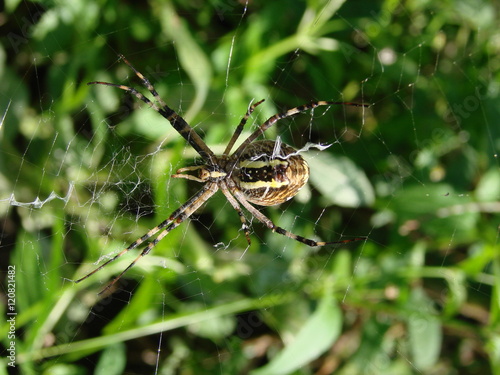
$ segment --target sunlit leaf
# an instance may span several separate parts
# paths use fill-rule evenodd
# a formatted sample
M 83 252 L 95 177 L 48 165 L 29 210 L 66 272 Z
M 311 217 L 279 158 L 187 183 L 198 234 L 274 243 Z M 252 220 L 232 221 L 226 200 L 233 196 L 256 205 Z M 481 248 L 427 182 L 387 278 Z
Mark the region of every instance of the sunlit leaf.
M 298 333 L 293 342 L 287 346 L 267 365 L 257 370 L 252 372 L 252 375 L 272 375 L 289 374 L 312 361 L 325 352 L 333 343 L 340 333 L 342 322 L 342 317 L 341 312 L 337 304 L 333 301 L 331 297 L 327 296 L 320 303 L 318 308 Z
M 304 155 L 311 169 L 310 182 L 321 193 L 322 202 L 325 206 L 330 205 L 336 205 L 344 207 L 356 207 L 369 205 L 373 203 L 374 199 L 374 191 L 372 186 L 363 171 L 358 168 L 349 158 L 342 156 L 334 156 L 325 152 L 320 152 L 313 156 Z

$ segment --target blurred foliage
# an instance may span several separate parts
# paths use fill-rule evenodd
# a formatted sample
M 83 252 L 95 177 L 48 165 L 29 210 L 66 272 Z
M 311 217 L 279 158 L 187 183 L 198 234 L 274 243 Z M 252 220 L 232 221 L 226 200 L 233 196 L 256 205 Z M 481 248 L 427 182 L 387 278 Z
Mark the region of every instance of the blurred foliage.
M 500 186 L 498 154 L 500 146 L 499 111 L 500 54 L 499 5 L 489 1 L 299 1 L 290 6 L 290 1 L 181 1 L 151 0 L 147 4 L 115 0 L 31 1 L 7 0 L 1 15 L 0 175 L 1 269 L 16 265 L 16 365 L 20 373 L 71 374 L 102 373 L 345 374 L 500 374 L 499 264 Z M 220 153 L 251 101 L 267 99 L 254 113 L 245 132 L 275 113 L 316 99 L 370 103 L 370 109 L 342 106 L 323 108 L 279 123 L 265 134 L 270 139 L 277 137 L 299 149 L 309 142 L 332 145 L 324 151 L 310 152 L 312 172 L 311 186 L 290 202 L 264 211 L 279 225 L 301 235 L 330 241 L 365 235 L 370 240 L 314 250 L 265 229 L 254 219 L 252 223 L 252 245 L 248 249 L 236 214 L 220 193 L 207 203 L 206 207 L 169 235 L 120 280 L 114 294 L 102 297 L 96 294 L 136 256 L 124 256 L 81 284 L 72 282 L 159 223 L 199 187 L 169 177 L 177 168 L 192 164 L 196 154 L 162 117 L 119 89 L 85 85 L 95 79 L 140 87 L 140 82 L 117 57 L 121 53 L 151 80 L 167 103 L 185 117 L 214 150 Z M 1 324 L 0 343 L 9 349 L 8 324 Z M 9 358 L 0 359 L 1 374 L 7 372 Z

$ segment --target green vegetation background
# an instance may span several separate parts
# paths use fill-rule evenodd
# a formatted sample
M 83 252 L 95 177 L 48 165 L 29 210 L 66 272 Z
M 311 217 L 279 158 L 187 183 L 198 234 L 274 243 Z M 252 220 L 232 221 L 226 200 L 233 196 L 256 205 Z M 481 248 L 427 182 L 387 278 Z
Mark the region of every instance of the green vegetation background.
M 16 265 L 16 371 L 25 374 L 143 374 L 147 373 L 182 374 L 500 374 L 499 281 L 500 186 L 498 152 L 500 145 L 498 5 L 485 1 L 295 1 L 176 1 L 154 0 L 144 3 L 99 0 L 33 1 L 7 0 L 1 15 L 0 82 L 0 217 L 2 280 L 7 295 L 7 266 Z M 314 250 L 264 229 L 256 220 L 252 220 L 252 245 L 248 250 L 237 216 L 221 196 L 214 197 L 198 215 L 170 234 L 120 281 L 114 294 L 101 298 L 96 294 L 136 256 L 126 256 L 78 285 L 72 282 L 160 222 L 198 187 L 169 177 L 179 167 L 191 164 L 196 155 L 157 113 L 118 89 L 85 85 L 96 79 L 141 87 L 126 65 L 118 61 L 117 53 L 123 54 L 154 83 L 163 98 L 192 124 L 210 146 L 220 153 L 251 100 L 267 99 L 252 117 L 259 123 L 280 110 L 319 99 L 371 103 L 371 108 L 333 107 L 282 122 L 267 133 L 299 148 L 309 141 L 334 145 L 313 157 L 311 187 L 283 206 L 264 210 L 276 223 L 302 236 L 332 240 L 368 235 L 369 241 Z M 8 325 L 2 321 L 0 343 L 9 348 Z M 0 374 L 9 372 L 8 350 L 0 359 Z

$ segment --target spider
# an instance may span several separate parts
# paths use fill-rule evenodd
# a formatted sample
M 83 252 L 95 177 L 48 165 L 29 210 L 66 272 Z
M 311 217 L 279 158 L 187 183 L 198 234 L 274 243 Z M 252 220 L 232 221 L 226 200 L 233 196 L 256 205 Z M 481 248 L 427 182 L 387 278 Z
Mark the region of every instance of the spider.
M 235 151 L 231 154 L 233 148 L 251 114 L 264 100 L 259 101 L 251 105 L 235 130 L 222 155 L 218 156 L 210 149 L 195 130 L 180 116 L 164 102 L 148 79 L 133 66 L 122 54 L 118 56 L 135 74 L 152 95 L 158 104 L 154 103 L 133 87 L 98 81 L 89 82 L 88 85 L 102 85 L 115 87 L 130 93 L 146 104 L 168 120 L 175 130 L 193 147 L 203 160 L 204 164 L 181 168 L 171 177 L 188 179 L 204 184 L 200 190 L 171 214 L 168 218 L 139 238 L 113 257 L 80 279 L 76 280 L 77 283 L 86 279 L 129 251 L 136 248 L 160 232 L 125 269 L 108 284 L 99 294 L 103 293 L 113 286 L 121 277 L 143 257 L 147 255 L 164 237 L 188 218 L 220 189 L 239 216 L 246 239 L 250 245 L 250 231 L 242 207 L 272 231 L 312 247 L 347 243 L 367 239 L 362 237 L 329 242 L 317 241 L 297 235 L 276 225 L 252 204 L 272 207 L 293 198 L 309 179 L 309 168 L 305 160 L 291 147 L 278 141 L 264 140 L 255 140 L 277 121 L 320 106 L 337 105 L 368 106 L 364 104 L 328 101 L 317 101 L 290 109 L 271 117 L 261 125 L 237 147 Z M 188 173 L 197 172 L 197 176 Z

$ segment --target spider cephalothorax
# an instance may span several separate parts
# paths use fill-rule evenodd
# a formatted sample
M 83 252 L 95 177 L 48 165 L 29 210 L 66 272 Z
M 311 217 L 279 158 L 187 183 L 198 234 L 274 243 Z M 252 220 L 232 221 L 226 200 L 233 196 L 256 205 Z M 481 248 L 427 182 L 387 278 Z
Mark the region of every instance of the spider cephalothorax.
M 220 190 L 239 215 L 247 241 L 250 245 L 250 233 L 241 205 L 254 217 L 273 231 L 310 246 L 320 246 L 345 243 L 365 239 L 357 238 L 330 242 L 316 241 L 296 235 L 276 225 L 259 210 L 252 205 L 269 206 L 280 204 L 294 197 L 309 179 L 309 167 L 298 151 L 280 141 L 263 140 L 257 141 L 258 137 L 279 120 L 316 107 L 338 104 L 360 106 L 366 106 L 362 104 L 340 102 L 320 101 L 296 107 L 272 116 L 243 141 L 231 155 L 231 151 L 250 115 L 263 100 L 251 105 L 235 130 L 222 156 L 216 156 L 191 126 L 162 100 L 150 82 L 123 57 L 119 57 L 133 70 L 158 103 L 154 103 L 134 88 L 122 85 L 104 82 L 90 82 L 89 85 L 96 84 L 115 87 L 131 93 L 162 115 L 197 152 L 205 164 L 181 168 L 172 177 L 193 180 L 204 184 L 201 189 L 160 224 L 132 243 L 125 249 L 85 276 L 75 281 L 79 282 L 87 278 L 127 252 L 139 246 L 160 232 L 142 251 L 101 293 L 108 289 L 130 268 L 142 257 L 149 253 L 152 248 L 172 230 L 188 218 L 215 193 Z M 197 172 L 197 176 L 188 172 Z

